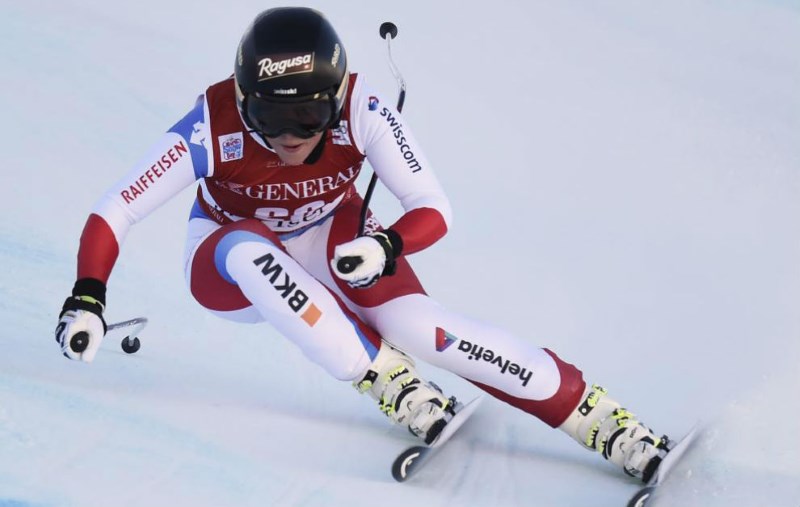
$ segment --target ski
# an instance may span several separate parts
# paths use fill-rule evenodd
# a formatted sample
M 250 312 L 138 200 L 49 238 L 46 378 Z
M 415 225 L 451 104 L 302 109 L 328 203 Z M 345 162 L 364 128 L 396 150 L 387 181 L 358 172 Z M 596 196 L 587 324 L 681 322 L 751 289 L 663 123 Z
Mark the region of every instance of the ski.
M 392 477 L 399 482 L 404 482 L 419 470 L 456 432 L 471 416 L 479 406 L 483 398 L 482 394 L 465 404 L 457 404 L 453 418 L 449 421 L 435 441 L 429 445 L 414 445 L 401 452 L 394 461 L 392 467 Z
M 627 504 L 627 507 L 644 507 L 648 506 L 651 499 L 656 490 L 666 479 L 674 467 L 689 448 L 691 448 L 700 432 L 698 425 L 695 425 L 665 456 L 655 472 L 646 485 L 639 489 L 631 498 Z

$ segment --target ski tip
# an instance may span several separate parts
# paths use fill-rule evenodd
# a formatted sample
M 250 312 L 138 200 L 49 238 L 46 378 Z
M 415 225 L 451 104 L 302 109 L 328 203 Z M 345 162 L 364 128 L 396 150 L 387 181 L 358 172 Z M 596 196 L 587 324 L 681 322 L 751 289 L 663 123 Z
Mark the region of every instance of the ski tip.
M 415 446 L 408 449 L 399 456 L 392 465 L 392 477 L 398 482 L 403 482 L 407 480 L 418 462 L 429 450 L 429 448 L 424 446 Z
M 404 482 L 417 472 L 424 462 L 430 457 L 432 452 L 439 448 L 443 443 L 448 441 L 453 435 L 475 411 L 482 400 L 484 396 L 479 396 L 470 400 L 465 404 L 457 403 L 455 415 L 444 427 L 436 439 L 428 445 L 415 445 L 406 449 L 397 456 L 392 465 L 391 472 L 394 479 L 398 482 Z
M 651 486 L 647 486 L 638 491 L 628 502 L 627 507 L 645 507 L 655 488 Z

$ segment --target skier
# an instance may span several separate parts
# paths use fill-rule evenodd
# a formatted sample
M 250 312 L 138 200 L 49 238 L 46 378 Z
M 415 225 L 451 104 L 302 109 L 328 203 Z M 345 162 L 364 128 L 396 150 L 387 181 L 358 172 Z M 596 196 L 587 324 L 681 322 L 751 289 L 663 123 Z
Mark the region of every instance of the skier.
M 308 8 L 274 8 L 259 14 L 244 33 L 235 56 L 234 75 L 210 86 L 197 100 L 191 111 L 164 134 L 149 154 L 96 203 L 82 232 L 77 262 L 77 281 L 59 316 L 56 338 L 65 357 L 91 363 L 105 333 L 106 284 L 129 228 L 198 179 L 197 197 L 189 217 L 184 270 L 193 297 L 206 309 L 226 319 L 243 322 L 268 322 L 332 376 L 373 397 L 389 418 L 430 444 L 454 415 L 455 401 L 419 375 L 412 356 L 465 378 L 492 395 L 562 431 L 632 475 L 646 481 L 668 449 L 666 436 L 659 438 L 597 385 L 587 385 L 578 369 L 549 350 L 536 347 L 497 328 L 448 311 L 427 296 L 405 257 L 430 247 L 446 233 L 451 219 L 450 205 L 422 149 L 396 109 L 358 74 L 350 73 L 345 47 L 323 14 Z M 353 185 L 365 159 L 404 208 L 404 214 L 386 229 L 371 215 L 364 235 L 356 237 L 362 200 Z M 73 350 L 72 339 L 79 332 L 89 334 L 86 350 Z M 356 269 L 343 269 L 344 260 Z

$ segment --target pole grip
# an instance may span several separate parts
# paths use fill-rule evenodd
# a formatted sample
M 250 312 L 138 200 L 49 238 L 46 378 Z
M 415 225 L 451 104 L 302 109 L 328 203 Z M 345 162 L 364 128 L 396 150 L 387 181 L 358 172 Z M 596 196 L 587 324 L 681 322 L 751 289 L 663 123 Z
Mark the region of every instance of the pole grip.
M 340 258 L 337 262 L 337 269 L 340 273 L 344 274 L 348 274 L 353 272 L 362 262 L 363 264 L 363 259 L 359 256 L 347 256 Z
M 85 331 L 80 331 L 75 333 L 70 340 L 70 346 L 71 350 L 77 353 L 83 353 L 87 349 L 89 342 L 89 334 Z

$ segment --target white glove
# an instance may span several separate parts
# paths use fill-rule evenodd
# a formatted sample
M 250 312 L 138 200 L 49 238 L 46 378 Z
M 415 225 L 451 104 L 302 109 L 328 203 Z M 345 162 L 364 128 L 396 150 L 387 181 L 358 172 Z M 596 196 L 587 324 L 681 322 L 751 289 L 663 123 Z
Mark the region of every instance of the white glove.
M 99 348 L 105 333 L 105 328 L 101 317 L 89 311 L 81 310 L 68 310 L 62 314 L 56 329 L 56 338 L 60 345 L 63 355 L 69 359 L 82 361 L 88 363 L 92 362 Z
M 381 276 L 394 274 L 396 252 L 386 232 L 377 232 L 370 236 L 363 236 L 335 247 L 333 258 L 330 262 L 334 274 L 353 288 L 367 288 L 373 286 Z
M 55 332 L 55 337 L 61 348 L 63 355 L 69 359 L 82 361 L 87 363 L 92 362 L 99 348 L 106 331 L 106 325 L 102 316 L 105 306 L 106 285 L 98 279 L 84 278 L 76 281 L 72 295 L 65 300 Z

